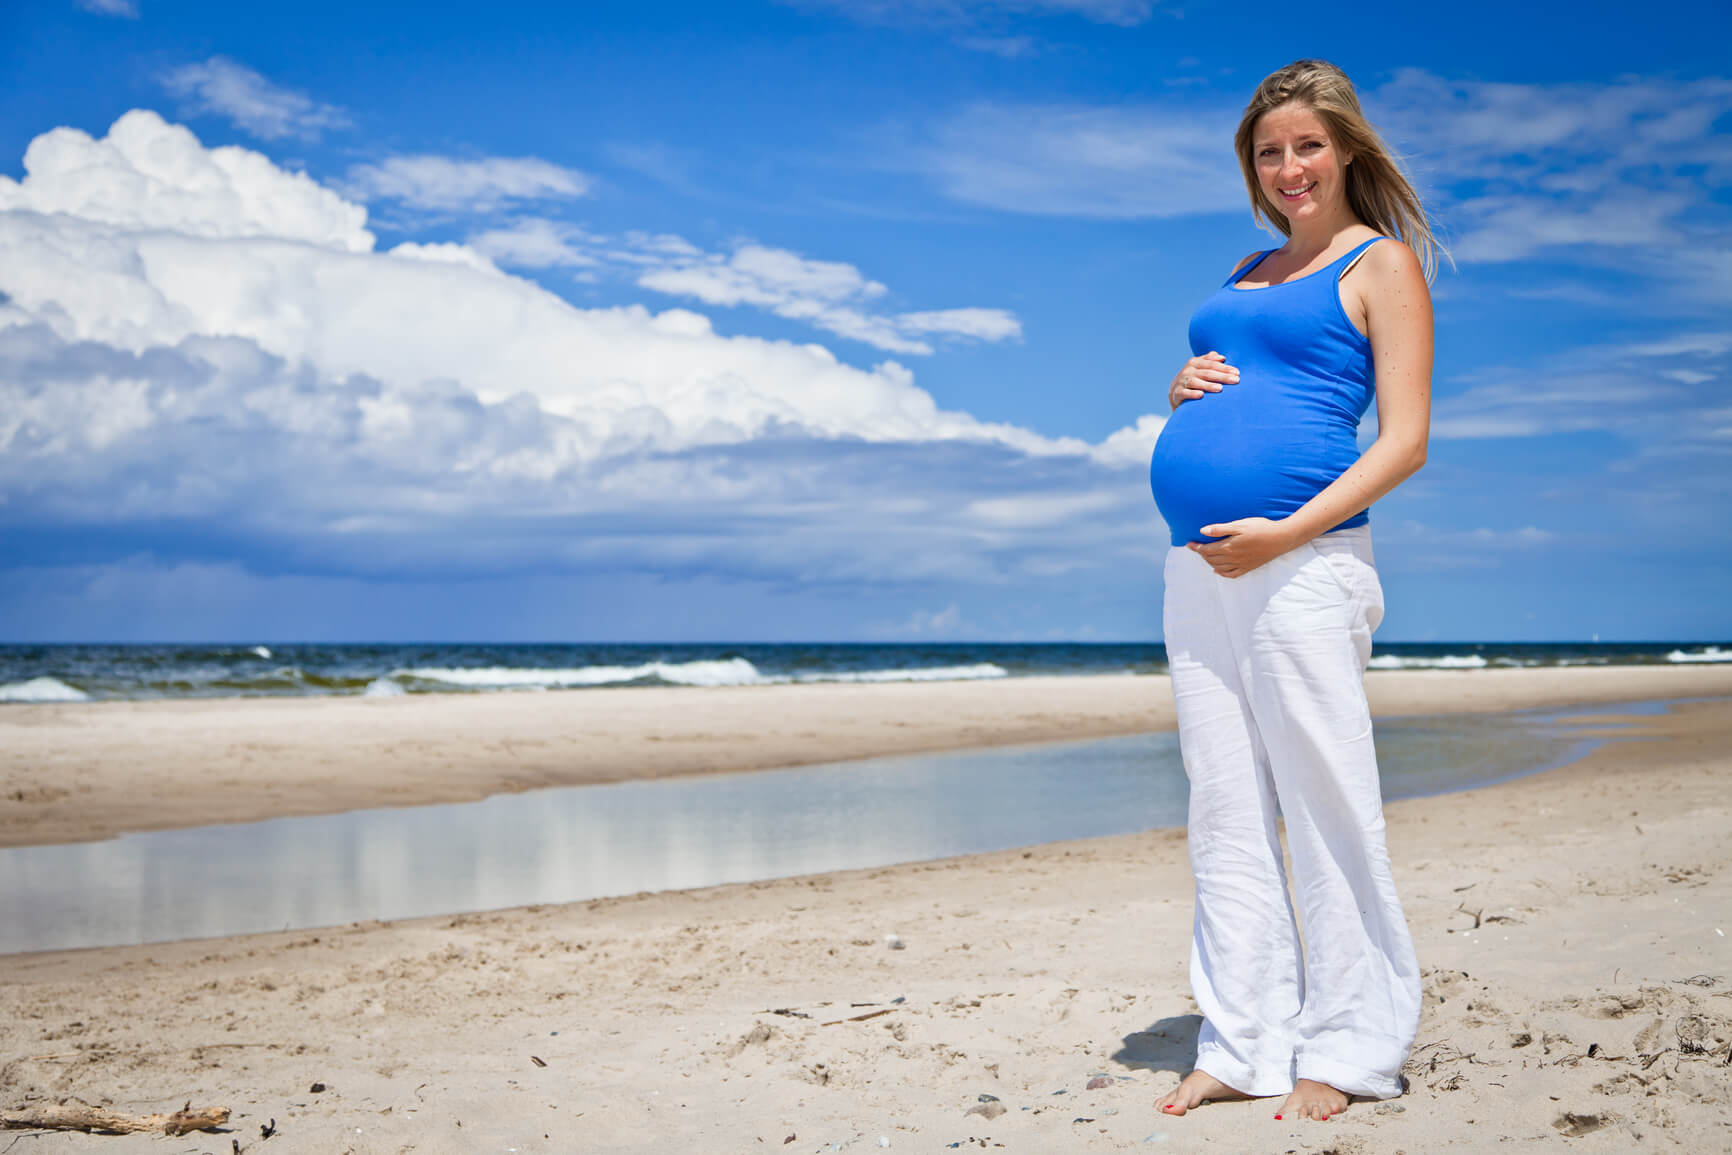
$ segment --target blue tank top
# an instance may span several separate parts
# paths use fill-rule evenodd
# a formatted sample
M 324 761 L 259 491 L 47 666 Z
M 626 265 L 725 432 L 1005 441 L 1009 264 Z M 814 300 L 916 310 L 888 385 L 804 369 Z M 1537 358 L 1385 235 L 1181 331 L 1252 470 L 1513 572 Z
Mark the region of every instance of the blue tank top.
M 1291 515 L 1358 460 L 1357 428 L 1375 393 L 1370 341 L 1350 323 L 1340 303 L 1338 281 L 1349 262 L 1380 237 L 1371 238 L 1322 269 L 1290 281 L 1253 290 L 1234 286 L 1274 250 L 1261 253 L 1201 304 L 1191 318 L 1188 335 L 1194 356 L 1215 350 L 1240 372 L 1239 382 L 1180 404 L 1169 417 L 1156 443 L 1150 466 L 1151 490 L 1174 544 L 1218 540 L 1201 534 L 1201 526 L 1255 516 L 1279 519 Z M 1332 529 L 1366 525 L 1369 515 L 1361 510 Z

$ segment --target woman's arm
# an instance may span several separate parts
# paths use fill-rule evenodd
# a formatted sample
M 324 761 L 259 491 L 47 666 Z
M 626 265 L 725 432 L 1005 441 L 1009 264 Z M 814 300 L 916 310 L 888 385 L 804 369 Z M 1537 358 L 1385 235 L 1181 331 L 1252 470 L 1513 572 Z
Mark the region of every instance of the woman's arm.
M 1314 538 L 1383 497 L 1423 466 L 1427 452 L 1433 348 L 1433 321 L 1430 297 L 1418 259 L 1405 244 L 1374 245 L 1365 255 L 1369 275 L 1365 288 L 1368 334 L 1372 349 L 1379 428 L 1377 438 L 1353 466 L 1282 523 L 1292 536 L 1290 548 Z
M 1279 521 L 1254 517 L 1203 528 L 1202 533 L 1224 541 L 1191 544 L 1222 576 L 1239 576 L 1329 530 L 1386 495 L 1425 463 L 1429 430 L 1430 390 L 1433 356 L 1433 322 L 1430 296 L 1419 260 L 1405 244 L 1373 245 L 1364 254 L 1368 335 L 1372 349 L 1379 428 L 1376 440 L 1350 468 L 1293 514 Z

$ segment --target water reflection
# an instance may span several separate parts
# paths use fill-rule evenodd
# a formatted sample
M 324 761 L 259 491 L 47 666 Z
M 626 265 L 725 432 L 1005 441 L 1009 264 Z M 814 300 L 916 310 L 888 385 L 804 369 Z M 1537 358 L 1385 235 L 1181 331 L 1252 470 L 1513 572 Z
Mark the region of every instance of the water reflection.
M 128 835 L 107 842 L 0 850 L 0 953 L 159 941 L 472 911 L 882 865 L 1184 824 L 1187 790 L 1175 734 L 874 760 L 794 769 L 538 791 L 464 804 L 391 809 Z M 1598 740 L 1571 733 L 1568 712 L 1380 720 L 1375 731 L 1387 798 L 1400 798 L 1479 785 L 1575 758 Z

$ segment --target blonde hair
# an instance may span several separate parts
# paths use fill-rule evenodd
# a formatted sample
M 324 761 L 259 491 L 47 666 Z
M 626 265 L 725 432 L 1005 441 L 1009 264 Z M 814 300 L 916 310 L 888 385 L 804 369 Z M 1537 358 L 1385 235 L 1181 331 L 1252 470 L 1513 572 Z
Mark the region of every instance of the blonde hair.
M 1324 60 L 1304 59 L 1273 72 L 1262 81 L 1246 107 L 1235 136 L 1235 146 L 1251 201 L 1255 220 L 1289 237 L 1291 230 L 1286 218 L 1264 193 L 1256 176 L 1252 137 L 1257 122 L 1265 113 L 1293 101 L 1312 109 L 1323 122 L 1335 147 L 1353 157 L 1344 170 L 1348 204 L 1359 220 L 1383 234 L 1398 237 L 1419 256 L 1427 283 L 1435 277 L 1439 255 L 1454 261 L 1434 233 L 1422 201 L 1386 144 L 1365 116 L 1352 83 L 1340 68 Z

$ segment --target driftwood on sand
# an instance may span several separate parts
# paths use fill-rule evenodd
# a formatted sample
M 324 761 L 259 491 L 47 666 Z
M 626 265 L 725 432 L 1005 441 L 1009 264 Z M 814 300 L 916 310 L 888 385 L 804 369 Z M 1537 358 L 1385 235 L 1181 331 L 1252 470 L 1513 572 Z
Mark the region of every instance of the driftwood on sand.
M 131 1115 L 74 1102 L 59 1104 L 39 1104 L 12 1111 L 0 1111 L 0 1129 L 29 1130 L 72 1130 L 117 1133 L 158 1132 L 171 1136 L 219 1127 L 227 1123 L 231 1109 L 224 1107 L 193 1108 L 189 1100 L 185 1107 L 171 1114 Z

